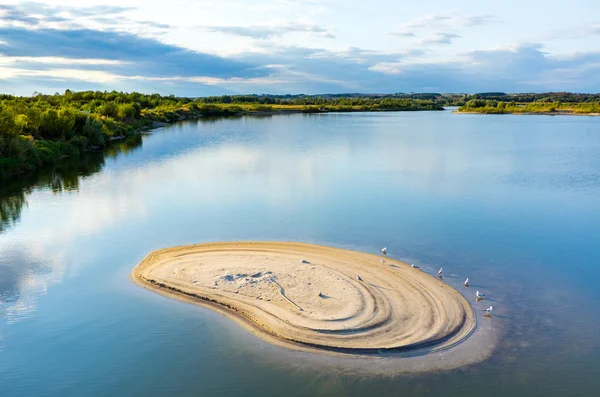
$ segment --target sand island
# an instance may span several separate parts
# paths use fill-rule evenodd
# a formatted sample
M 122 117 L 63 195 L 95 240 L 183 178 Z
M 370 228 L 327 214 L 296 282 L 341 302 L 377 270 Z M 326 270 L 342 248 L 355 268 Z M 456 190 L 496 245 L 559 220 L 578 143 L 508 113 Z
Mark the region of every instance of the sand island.
M 466 339 L 475 330 L 476 320 L 472 308 L 460 293 L 442 281 L 405 263 L 379 255 L 301 243 L 275 242 L 225 242 L 184 246 L 162 249 L 152 252 L 137 265 L 132 274 L 135 281 L 152 290 L 209 307 L 232 318 L 265 340 L 291 348 L 334 354 L 367 355 L 382 353 L 393 353 L 416 355 L 449 348 Z

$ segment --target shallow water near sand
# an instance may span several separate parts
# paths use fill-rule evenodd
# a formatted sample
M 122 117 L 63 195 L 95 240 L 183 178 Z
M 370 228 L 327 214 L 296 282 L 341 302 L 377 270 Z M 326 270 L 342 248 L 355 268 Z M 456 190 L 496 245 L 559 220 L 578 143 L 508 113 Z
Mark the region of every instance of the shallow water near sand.
M 115 146 L 106 153 L 66 161 L 55 168 L 1 187 L 0 282 L 0 388 L 2 396 L 124 395 L 233 396 L 369 395 L 444 396 L 484 395 L 600 396 L 600 243 L 600 118 L 578 117 L 457 115 L 450 112 L 408 112 L 273 116 L 183 122 Z M 494 316 L 483 324 L 498 343 L 491 356 L 481 363 L 450 370 L 396 375 L 362 370 L 381 363 L 341 362 L 274 347 L 251 335 L 231 321 L 210 310 L 165 298 L 134 285 L 129 279 L 130 270 L 151 250 L 169 246 L 222 240 L 292 240 L 374 252 L 387 245 L 389 255 L 432 273 L 444 266 L 445 281 L 459 289 L 465 276 L 472 280 L 468 295 L 479 289 L 489 298 L 475 307 L 494 305 Z

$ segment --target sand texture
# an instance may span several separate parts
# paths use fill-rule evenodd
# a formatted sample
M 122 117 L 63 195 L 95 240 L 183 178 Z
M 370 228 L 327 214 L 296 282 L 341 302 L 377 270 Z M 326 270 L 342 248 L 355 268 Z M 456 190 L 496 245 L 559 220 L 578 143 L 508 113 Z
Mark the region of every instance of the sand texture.
M 202 244 L 161 249 L 153 252 L 140 262 L 133 272 L 134 279 L 145 287 L 211 307 L 231 317 L 268 341 L 299 349 L 340 354 L 366 355 L 385 352 L 424 354 L 453 346 L 467 338 L 475 330 L 476 321 L 472 308 L 461 294 L 440 280 L 406 264 L 383 256 L 308 244 L 276 242 L 229 242 Z

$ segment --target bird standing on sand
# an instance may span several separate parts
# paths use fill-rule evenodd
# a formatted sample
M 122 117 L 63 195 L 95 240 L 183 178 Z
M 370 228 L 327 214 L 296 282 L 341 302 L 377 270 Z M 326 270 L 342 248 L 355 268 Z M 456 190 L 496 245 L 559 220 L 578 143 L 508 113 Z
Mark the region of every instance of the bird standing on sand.
M 385 260 L 383 259 L 381 259 L 381 263 L 385 263 Z
M 321 297 L 323 296 L 321 291 L 319 291 L 318 296 Z
M 483 310 L 484 313 L 485 311 L 485 315 L 491 315 L 491 314 L 493 310 L 493 306 L 492 306 L 488 307 L 489 308 Z
M 469 279 L 468 276 L 464 282 L 465 287 L 469 287 Z
M 443 268 L 440 268 L 437 274 L 439 278 L 440 277 L 441 277 L 443 273 Z
M 384 255 L 387 255 L 387 248 L 385 247 L 381 249 L 381 253 Z
M 363 281 L 361 277 L 359 276 L 361 275 L 357 275 L 357 280 L 359 281 Z
M 478 289 L 476 292 L 476 297 L 479 299 L 484 299 L 482 298 L 486 295 L 480 293 Z
M 419 266 L 412 264 L 411 263 L 411 268 L 418 269 L 419 267 Z

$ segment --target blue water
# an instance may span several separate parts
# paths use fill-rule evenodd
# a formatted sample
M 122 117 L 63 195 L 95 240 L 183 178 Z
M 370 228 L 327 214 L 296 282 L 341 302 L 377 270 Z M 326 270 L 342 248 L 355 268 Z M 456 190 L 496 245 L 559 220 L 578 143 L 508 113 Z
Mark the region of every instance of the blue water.
M 457 115 L 450 112 L 404 112 L 273 116 L 186 122 L 155 131 L 151 136 L 112 148 L 106 155 L 94 154 L 0 188 L 2 222 L 0 238 L 0 396 L 128 395 L 151 396 L 290 396 L 313 395 L 336 396 L 398 395 L 407 396 L 600 396 L 600 118 L 578 117 Z M 170 300 L 133 285 L 128 278 L 131 270 L 149 251 L 168 246 L 220 240 L 296 240 L 373 252 L 386 245 L 390 256 L 418 264 L 427 272 L 443 266 L 449 283 L 458 286 L 467 275 L 475 288 L 484 290 L 494 305 L 493 331 L 500 342 L 490 358 L 479 364 L 441 372 L 393 376 L 366 375 L 313 368 L 247 334 L 234 323 L 207 309 Z

